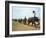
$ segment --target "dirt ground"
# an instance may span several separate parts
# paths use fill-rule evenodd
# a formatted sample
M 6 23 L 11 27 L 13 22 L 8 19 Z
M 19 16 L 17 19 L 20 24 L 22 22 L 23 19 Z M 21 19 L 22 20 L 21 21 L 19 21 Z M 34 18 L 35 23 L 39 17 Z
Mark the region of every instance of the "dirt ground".
M 30 25 L 32 24 L 28 25 L 27 24 L 25 25 L 22 23 L 17 22 L 13 21 L 12 24 L 12 31 L 24 31 L 35 30 L 39 30 L 41 28 L 36 28 L 33 26 Z M 40 26 L 39 24 L 38 27 Z

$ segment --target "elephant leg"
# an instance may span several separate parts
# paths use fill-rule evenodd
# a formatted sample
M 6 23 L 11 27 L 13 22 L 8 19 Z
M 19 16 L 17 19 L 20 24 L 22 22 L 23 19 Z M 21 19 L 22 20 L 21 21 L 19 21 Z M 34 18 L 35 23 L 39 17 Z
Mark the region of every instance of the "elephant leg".
M 36 27 L 36 23 L 34 23 L 35 28 Z
M 31 22 L 28 22 L 28 26 L 30 23 Z
M 38 21 L 38 26 L 40 24 Z
M 23 22 L 24 24 L 26 23 L 24 22 Z
M 36 23 L 34 22 L 33 21 L 34 27 L 36 27 Z
M 33 27 L 33 23 L 32 21 L 32 25 Z
M 37 28 L 37 24 L 35 22 L 34 25 L 35 23 L 35 28 Z

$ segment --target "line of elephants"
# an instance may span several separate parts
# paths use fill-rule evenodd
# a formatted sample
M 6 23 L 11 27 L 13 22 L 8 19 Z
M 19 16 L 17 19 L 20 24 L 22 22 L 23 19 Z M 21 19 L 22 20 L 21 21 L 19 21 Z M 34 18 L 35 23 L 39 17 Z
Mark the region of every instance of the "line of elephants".
M 37 18 L 39 17 L 31 17 L 27 19 L 29 20 L 27 20 L 26 16 L 24 19 L 17 19 L 19 20 L 15 19 L 15 21 L 18 21 L 20 23 L 24 22 L 22 23 L 26 25 L 28 21 L 28 26 L 31 22 L 33 27 L 33 23 L 36 28 L 36 25 L 39 25 L 40 23 L 40 19 Z M 37 22 L 39 24 L 34 23 Z

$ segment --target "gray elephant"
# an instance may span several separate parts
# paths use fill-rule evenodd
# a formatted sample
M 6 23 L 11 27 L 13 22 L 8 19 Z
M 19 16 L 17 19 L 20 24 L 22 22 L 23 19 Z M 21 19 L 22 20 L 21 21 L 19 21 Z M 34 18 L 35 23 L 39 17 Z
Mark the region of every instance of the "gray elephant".
M 39 26 L 39 21 L 38 17 L 30 17 L 32 18 L 28 18 L 28 26 L 32 21 L 32 26 L 34 23 L 35 27 L 36 25 L 35 21 L 36 23 L 37 21 Z

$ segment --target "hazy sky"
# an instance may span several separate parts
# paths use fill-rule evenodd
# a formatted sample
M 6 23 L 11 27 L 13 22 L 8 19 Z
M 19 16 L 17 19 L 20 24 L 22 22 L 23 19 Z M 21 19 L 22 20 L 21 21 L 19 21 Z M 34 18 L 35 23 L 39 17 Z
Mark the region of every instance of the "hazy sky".
M 33 11 L 35 11 L 37 17 L 40 18 L 40 7 L 26 7 L 16 6 L 12 6 L 12 18 L 15 19 L 16 18 L 17 19 L 21 18 L 20 19 L 25 17 L 26 15 L 26 18 L 33 17 L 34 16 Z

